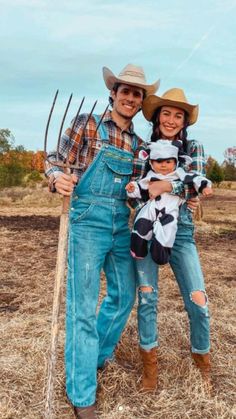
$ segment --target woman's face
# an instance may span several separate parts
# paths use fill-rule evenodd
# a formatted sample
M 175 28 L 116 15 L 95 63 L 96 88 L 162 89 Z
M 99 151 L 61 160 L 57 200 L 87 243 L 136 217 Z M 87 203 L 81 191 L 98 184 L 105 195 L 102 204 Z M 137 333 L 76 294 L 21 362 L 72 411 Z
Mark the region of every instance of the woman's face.
M 184 119 L 185 115 L 184 110 L 181 109 L 176 107 L 168 106 L 163 106 L 161 109 L 159 117 L 159 128 L 161 132 L 163 140 L 164 139 L 173 140 L 175 137 L 180 131 L 184 126 Z

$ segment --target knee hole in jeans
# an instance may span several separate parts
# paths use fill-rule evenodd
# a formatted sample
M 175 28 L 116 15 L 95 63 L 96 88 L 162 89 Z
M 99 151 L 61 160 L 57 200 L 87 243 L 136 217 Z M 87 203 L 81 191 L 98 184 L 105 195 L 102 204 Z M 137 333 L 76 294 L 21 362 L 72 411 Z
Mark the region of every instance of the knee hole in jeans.
M 198 290 L 196 291 L 191 292 L 190 299 L 191 297 L 191 301 L 200 306 L 206 306 L 208 302 L 207 295 L 205 291 Z
M 140 286 L 139 288 L 139 292 L 140 291 L 144 293 L 154 292 L 152 291 L 154 291 L 153 287 L 149 286 Z

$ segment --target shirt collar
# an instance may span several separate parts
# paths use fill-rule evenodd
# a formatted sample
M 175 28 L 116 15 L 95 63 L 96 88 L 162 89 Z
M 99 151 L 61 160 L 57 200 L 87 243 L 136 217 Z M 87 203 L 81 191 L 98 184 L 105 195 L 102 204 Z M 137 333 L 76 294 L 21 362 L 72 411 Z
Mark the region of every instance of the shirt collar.
M 105 114 L 103 118 L 103 122 L 105 123 L 110 122 L 112 122 L 117 126 L 116 122 L 112 119 L 112 115 L 110 110 L 108 110 Z M 134 125 L 132 121 L 129 127 L 129 129 L 125 130 L 123 130 L 131 135 L 135 135 L 134 129 Z

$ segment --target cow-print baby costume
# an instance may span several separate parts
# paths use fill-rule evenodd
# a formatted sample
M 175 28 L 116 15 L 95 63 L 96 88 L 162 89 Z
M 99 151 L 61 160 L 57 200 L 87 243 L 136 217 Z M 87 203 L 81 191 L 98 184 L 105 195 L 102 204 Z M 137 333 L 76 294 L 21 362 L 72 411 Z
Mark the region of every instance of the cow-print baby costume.
M 211 182 L 201 175 L 191 172 L 185 172 L 182 168 L 178 167 L 179 162 L 183 162 L 187 165 L 191 164 L 192 159 L 182 151 L 182 142 L 179 141 L 159 140 L 156 142 L 150 143 L 147 148 L 147 152 L 141 151 L 140 158 L 152 160 L 165 160 L 173 158 L 176 160 L 176 170 L 166 175 L 165 176 L 150 169 L 145 177 L 135 182 L 131 182 L 136 189 L 132 192 L 126 192 L 130 198 L 138 198 L 147 201 L 137 214 L 134 223 L 131 236 L 131 253 L 134 258 L 144 258 L 148 252 L 148 243 L 151 239 L 150 251 L 152 258 L 157 264 L 162 265 L 168 263 L 170 258 L 171 249 L 174 243 L 177 230 L 177 222 L 179 211 L 179 206 L 185 201 L 178 196 L 168 193 L 164 193 L 152 200 L 149 199 L 148 190 L 149 182 L 161 180 L 172 182 L 176 180 L 182 180 L 184 184 L 191 184 L 198 194 L 207 186 L 211 186 Z

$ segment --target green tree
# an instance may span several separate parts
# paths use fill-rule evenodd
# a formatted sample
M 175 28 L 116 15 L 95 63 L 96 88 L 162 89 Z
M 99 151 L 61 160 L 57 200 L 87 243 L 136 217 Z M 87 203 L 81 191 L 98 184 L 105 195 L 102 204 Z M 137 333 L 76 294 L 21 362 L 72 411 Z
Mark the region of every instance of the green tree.
M 39 172 L 43 172 L 44 166 L 44 153 L 40 151 L 35 152 L 26 150 L 23 145 L 14 146 L 14 137 L 9 129 L 0 129 L 0 188 L 7 187 L 24 185 L 26 181 L 33 184 L 42 180 L 42 178 Z
M 36 183 L 42 181 L 42 177 L 38 171 L 37 170 L 33 170 L 33 171 L 28 174 L 30 175 L 27 175 L 27 182 L 29 183 L 31 182 Z
M 13 149 L 17 152 L 21 153 L 26 152 L 26 150 L 24 146 L 23 145 L 19 145 L 17 146 Z
M 14 142 L 14 137 L 9 129 L 0 129 L 0 154 L 6 152 L 7 152 L 12 149 Z
M 206 175 L 208 179 L 209 177 L 211 172 L 214 164 L 217 161 L 214 159 L 210 156 L 209 156 L 206 163 Z
M 20 166 L 14 164 L 2 165 L 0 163 L 0 188 L 16 186 L 20 186 L 22 185 L 25 174 L 25 169 Z
M 207 172 L 207 175 L 208 177 L 212 182 L 217 184 L 217 187 L 224 179 L 224 172 L 220 165 L 219 165 L 217 161 L 213 161 L 211 165 Z
M 14 137 L 9 129 L 0 129 L 0 187 L 5 187 L 18 186 L 22 185 L 24 177 L 27 171 L 22 161 L 25 154 L 27 154 L 23 146 L 18 146 L 14 148 Z
M 235 163 L 231 163 L 227 162 L 224 165 L 224 179 L 227 181 L 236 181 L 236 168 L 234 164 Z

